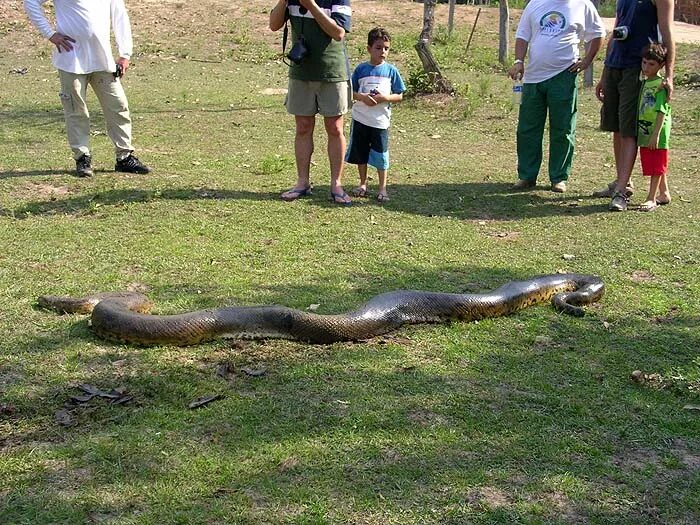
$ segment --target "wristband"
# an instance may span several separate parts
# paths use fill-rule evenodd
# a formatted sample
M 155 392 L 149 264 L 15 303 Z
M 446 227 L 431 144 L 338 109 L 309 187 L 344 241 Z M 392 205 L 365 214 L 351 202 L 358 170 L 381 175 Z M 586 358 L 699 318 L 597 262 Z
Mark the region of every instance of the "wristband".
M 518 64 L 518 63 L 522 64 L 525 62 L 521 59 L 515 59 L 514 62 L 514 64 Z

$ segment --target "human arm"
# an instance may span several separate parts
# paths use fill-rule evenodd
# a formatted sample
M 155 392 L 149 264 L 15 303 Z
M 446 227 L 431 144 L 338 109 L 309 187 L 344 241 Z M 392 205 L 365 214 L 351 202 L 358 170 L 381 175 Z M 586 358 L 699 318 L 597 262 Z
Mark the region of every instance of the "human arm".
M 667 55 L 665 65 L 665 80 L 663 86 L 669 94 L 667 98 L 670 102 L 673 92 L 673 80 L 675 61 L 675 42 L 673 37 L 672 28 L 674 16 L 674 4 L 673 0 L 656 0 L 657 13 L 659 30 L 661 35 L 663 44 L 667 49 Z
M 24 0 L 24 8 L 27 15 L 31 22 L 39 31 L 42 35 L 55 45 L 59 53 L 63 51 L 67 52 L 72 51 L 75 40 L 71 37 L 55 31 L 46 17 L 42 5 L 48 0 Z
M 123 0 L 111 0 L 111 13 L 112 25 L 119 54 L 119 56 L 116 62 L 121 68 L 123 76 L 129 68 L 131 55 L 133 51 L 133 41 L 131 29 L 130 20 Z
M 603 37 L 599 37 L 593 39 L 588 43 L 586 55 L 583 59 L 580 59 L 569 68 L 569 72 L 577 73 L 584 70 L 588 68 L 592 62 L 602 46 Z
M 601 74 L 600 79 L 596 86 L 595 90 L 596 98 L 602 102 L 604 98 L 605 78 L 605 65 Z M 609 33 L 606 39 L 606 50 L 605 54 L 606 58 L 610 53 L 612 49 L 613 44 L 612 33 Z M 614 19 L 613 27 L 618 27 L 617 18 Z
M 658 148 L 658 144 L 661 130 L 663 126 L 666 115 L 662 111 L 658 111 L 657 114 L 653 132 L 650 134 L 649 139 L 647 146 L 650 149 L 654 150 Z
M 509 71 L 509 75 L 513 80 L 522 79 L 524 74 L 524 62 L 528 47 L 528 41 L 521 38 L 516 38 L 515 49 L 515 61 Z
M 596 8 L 591 2 L 586 2 L 584 12 L 584 27 L 580 34 L 582 34 L 585 44 L 586 53 L 584 57 L 579 59 L 569 70 L 574 73 L 588 69 L 602 47 L 603 40 L 606 35 L 605 25 Z
M 388 102 L 389 103 L 400 102 L 403 98 L 403 93 L 393 93 L 385 95 L 380 93 L 372 96 L 372 98 L 378 103 Z
M 324 32 L 334 40 L 341 41 L 344 37 L 346 32 L 344 28 L 340 26 L 337 22 L 323 11 L 314 0 L 299 0 L 301 6 L 307 9 Z
M 270 13 L 269 27 L 273 31 L 277 31 L 283 27 L 286 20 L 287 0 L 278 0 L 278 1 L 273 8 Z

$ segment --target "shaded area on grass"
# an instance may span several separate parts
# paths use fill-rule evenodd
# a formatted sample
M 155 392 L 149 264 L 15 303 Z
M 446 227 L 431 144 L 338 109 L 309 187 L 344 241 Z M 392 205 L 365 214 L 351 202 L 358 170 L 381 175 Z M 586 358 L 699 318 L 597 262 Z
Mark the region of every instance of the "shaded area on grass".
M 383 206 L 392 211 L 429 217 L 442 216 L 465 220 L 518 220 L 537 217 L 565 216 L 578 216 L 607 211 L 608 200 L 579 195 L 550 197 L 538 191 L 524 192 L 512 192 L 509 184 L 484 182 L 466 182 L 461 184 L 438 183 L 410 185 L 398 184 L 391 186 L 392 200 Z M 214 188 L 174 188 L 161 190 L 137 189 L 117 189 L 104 191 L 93 194 L 31 202 L 12 210 L 0 210 L 3 215 L 23 218 L 36 215 L 67 214 L 80 214 L 94 207 L 95 203 L 110 206 L 133 203 L 167 200 L 279 200 L 279 192 L 263 192 Z M 329 194 L 328 186 L 316 186 L 312 197 L 299 200 L 307 205 L 334 206 L 331 202 L 322 196 Z M 377 205 L 375 200 L 355 199 L 354 206 Z M 598 204 L 589 204 L 593 200 Z
M 413 328 L 401 332 L 401 339 L 315 347 L 300 344 L 220 343 L 187 349 L 133 349 L 118 345 L 79 347 L 52 337 L 27 342 L 26 350 L 37 345 L 52 353 L 66 351 L 84 380 L 105 388 L 124 383 L 137 398 L 134 406 L 113 407 L 98 405 L 77 414 L 77 428 L 55 429 L 50 417 L 71 388 L 57 384 L 40 387 L 29 399 L 14 399 L 20 419 L 37 420 L 40 431 L 12 434 L 3 443 L 21 457 L 40 446 L 34 455 L 42 468 L 32 472 L 10 467 L 16 490 L 7 498 L 4 516 L 21 524 L 23 507 L 40 506 L 39 521 L 87 519 L 95 513 L 152 520 L 164 515 L 231 517 L 242 504 L 249 523 L 274 514 L 273 522 L 314 512 L 332 521 L 380 504 L 399 514 L 419 507 L 436 509 L 434 513 L 415 513 L 410 521 L 429 523 L 515 521 L 534 523 L 536 519 L 608 523 L 690 522 L 699 517 L 689 501 L 677 500 L 674 514 L 659 513 L 657 501 L 674 497 L 674 487 L 698 486 L 697 419 L 677 409 L 692 395 L 676 390 L 656 390 L 631 383 L 626 375 L 644 359 L 649 365 L 678 367 L 688 363 L 700 342 L 700 317 L 677 318 L 659 330 L 657 325 L 620 321 L 611 334 L 593 315 L 580 320 L 551 315 L 544 328 L 535 324 L 532 309 L 516 316 L 457 327 Z M 224 360 L 236 371 L 251 364 L 268 369 L 265 377 L 253 378 L 237 373 L 228 382 L 215 377 L 214 366 Z M 215 391 L 225 398 L 195 413 L 185 408 L 195 396 Z M 500 338 L 499 350 L 484 350 L 484 339 Z M 667 355 L 669 339 L 688 343 Z M 642 344 L 649 350 L 643 356 L 628 351 Z M 678 439 L 667 442 L 669 423 Z M 132 496 L 112 499 L 113 491 Z M 114 360 L 127 362 L 115 369 Z

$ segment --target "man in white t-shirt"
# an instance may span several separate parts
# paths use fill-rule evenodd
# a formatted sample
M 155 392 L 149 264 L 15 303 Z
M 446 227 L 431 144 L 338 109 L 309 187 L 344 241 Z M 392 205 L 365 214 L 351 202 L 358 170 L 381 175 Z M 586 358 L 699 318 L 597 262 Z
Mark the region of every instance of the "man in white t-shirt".
M 54 0 L 56 23 L 55 29 L 47 19 L 42 6 L 48 0 L 24 0 L 25 11 L 33 25 L 54 45 L 53 64 L 58 69 L 61 86 L 60 98 L 63 106 L 68 139 L 76 164 L 76 176 L 87 177 L 93 174 L 89 145 L 90 131 L 90 118 L 86 101 L 87 86 L 90 85 L 97 96 L 104 114 L 108 135 L 114 144 L 116 157 L 115 171 L 131 173 L 147 173 L 151 170 L 134 155 L 131 140 L 131 119 L 127 101 L 120 79 L 128 69 L 133 44 L 129 18 L 123 0 Z M 115 63 L 111 50 L 110 27 L 114 32 L 119 56 Z
M 589 66 L 601 47 L 605 32 L 603 23 L 595 7 L 590 0 L 531 0 L 523 11 L 516 33 L 515 62 L 508 73 L 512 79 L 523 79 L 523 88 L 517 133 L 518 179 L 512 189 L 522 190 L 535 187 L 542 160 L 542 143 L 545 123 L 549 112 L 550 141 L 549 152 L 549 177 L 552 191 L 560 193 L 566 191 L 566 182 L 570 175 L 574 152 L 578 88 L 577 75 Z M 579 54 L 579 45 L 582 40 L 588 44 L 585 56 L 582 60 Z M 524 61 L 529 49 L 529 57 L 526 69 Z

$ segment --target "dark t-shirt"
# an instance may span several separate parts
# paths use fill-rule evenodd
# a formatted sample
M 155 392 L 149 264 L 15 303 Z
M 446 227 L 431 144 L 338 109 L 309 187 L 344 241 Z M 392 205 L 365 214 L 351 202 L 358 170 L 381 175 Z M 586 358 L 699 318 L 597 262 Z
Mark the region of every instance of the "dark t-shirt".
M 611 40 L 611 49 L 605 61 L 605 66 L 613 68 L 624 68 L 641 67 L 641 50 L 651 41 L 659 41 L 658 26 L 658 19 L 656 7 L 652 0 L 617 0 L 617 26 L 628 26 L 629 34 L 625 40 Z
M 350 68 L 344 40 L 336 41 L 326 34 L 309 12 L 299 5 L 299 0 L 289 0 L 287 9 L 292 30 L 292 37 L 289 47 L 293 46 L 299 35 L 303 34 L 309 54 L 299 65 L 292 63 L 289 70 L 290 78 L 306 81 L 340 82 L 349 80 Z M 351 13 L 350 0 L 316 0 L 319 7 L 340 26 L 347 32 L 351 30 Z

